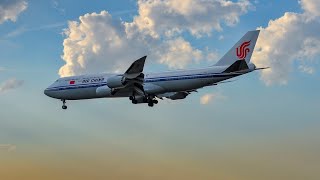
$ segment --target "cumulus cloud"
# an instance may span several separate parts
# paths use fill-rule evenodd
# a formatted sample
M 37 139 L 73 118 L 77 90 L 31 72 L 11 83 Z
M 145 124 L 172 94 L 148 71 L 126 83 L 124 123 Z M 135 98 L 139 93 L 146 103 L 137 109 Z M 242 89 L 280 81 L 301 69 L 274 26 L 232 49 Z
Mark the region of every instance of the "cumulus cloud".
M 239 17 L 250 9 L 251 6 L 248 0 L 240 0 L 236 2 L 224 0 L 202 0 L 198 1 L 184 0 L 173 0 L 169 1 L 157 0 L 138 0 L 138 15 L 134 17 L 133 22 L 125 22 L 118 19 L 114 19 L 106 10 L 99 13 L 93 13 L 80 16 L 79 21 L 70 21 L 67 29 L 65 29 L 64 52 L 61 58 L 67 63 L 59 69 L 60 76 L 66 76 L 105 71 L 122 71 L 129 66 L 132 61 L 139 58 L 144 55 L 148 55 L 148 60 L 157 62 L 166 65 L 171 68 L 185 68 L 188 64 L 197 62 L 209 57 L 212 59 L 217 57 L 216 52 L 194 48 L 191 43 L 182 37 L 183 32 L 188 32 L 191 36 L 198 37 L 210 35 L 213 30 L 222 31 L 221 23 L 231 26 L 239 22 Z
M 214 101 L 219 100 L 227 98 L 226 97 L 220 93 L 209 93 L 207 94 L 206 94 L 200 97 L 200 104 L 205 105 L 212 103 Z
M 64 41 L 64 53 L 62 57 L 66 64 L 60 68 L 59 74 L 62 76 L 66 76 L 89 73 L 92 72 L 115 71 L 123 70 L 125 68 L 135 59 L 137 59 L 144 55 L 148 55 L 150 51 L 150 47 L 147 43 L 155 44 L 152 39 L 147 40 L 148 36 L 144 37 L 145 39 L 141 36 L 128 37 L 127 35 L 125 26 L 122 21 L 115 19 L 106 11 L 102 11 L 101 13 L 97 13 L 87 14 L 79 18 L 80 22 L 73 21 L 69 23 L 69 28 L 65 30 L 66 39 Z
M 264 27 L 258 28 L 262 30 L 259 37 L 256 48 L 257 49 L 253 56 L 253 62 L 259 67 L 269 66 L 271 69 L 262 71 L 261 79 L 268 85 L 275 84 L 287 84 L 290 74 L 293 70 L 293 66 L 294 62 L 300 64 L 299 70 L 311 74 L 315 71 L 312 65 L 315 61 L 318 61 L 316 57 L 320 56 L 320 35 L 317 30 L 320 29 L 320 24 L 319 17 L 320 13 L 319 2 L 315 0 L 302 0 L 301 3 L 304 12 L 298 13 L 287 12 L 280 18 L 270 21 L 267 27 L 263 28 Z
M 197 1 L 193 0 L 172 0 L 168 1 L 158 0 L 138 0 L 139 16 L 135 17 L 133 22 L 131 25 L 136 27 L 140 30 L 154 37 L 159 37 L 163 34 L 170 36 L 176 33 L 179 33 L 183 31 L 188 31 L 192 34 L 198 36 L 211 33 L 213 29 L 220 31 L 222 30 L 221 23 L 231 26 L 239 22 L 239 16 L 246 13 L 251 6 L 250 2 L 247 0 L 241 0 L 237 2 L 234 2 L 226 0 L 201 0 Z
M 13 79 L 9 79 L 1 84 L 0 85 L 0 93 L 4 93 L 13 89 L 15 89 L 23 85 L 24 81 L 15 79 L 16 78 L 11 78 Z
M 202 57 L 202 51 L 193 48 L 189 42 L 185 40 L 181 37 L 165 42 L 160 46 L 163 46 L 158 53 L 159 62 L 163 64 L 167 64 L 170 68 L 182 68 L 194 60 L 198 61 L 203 58 Z
M 1 0 L 0 3 L 0 24 L 1 24 L 6 21 L 10 21 L 8 20 L 15 22 L 19 14 L 22 12 L 26 9 L 28 4 L 27 3 L 25 0 Z
M 308 15 L 315 16 L 320 16 L 320 5 L 319 0 L 301 0 L 300 2 L 302 6 L 302 7 Z

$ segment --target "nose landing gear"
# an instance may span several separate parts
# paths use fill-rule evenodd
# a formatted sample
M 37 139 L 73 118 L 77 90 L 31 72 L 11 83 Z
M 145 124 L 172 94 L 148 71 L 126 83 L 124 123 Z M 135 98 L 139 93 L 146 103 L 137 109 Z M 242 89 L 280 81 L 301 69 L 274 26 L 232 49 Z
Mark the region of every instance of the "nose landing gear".
M 62 109 L 65 110 L 67 109 L 67 106 L 64 104 L 66 104 L 66 100 L 62 99 L 64 100 L 60 100 L 63 102 Z

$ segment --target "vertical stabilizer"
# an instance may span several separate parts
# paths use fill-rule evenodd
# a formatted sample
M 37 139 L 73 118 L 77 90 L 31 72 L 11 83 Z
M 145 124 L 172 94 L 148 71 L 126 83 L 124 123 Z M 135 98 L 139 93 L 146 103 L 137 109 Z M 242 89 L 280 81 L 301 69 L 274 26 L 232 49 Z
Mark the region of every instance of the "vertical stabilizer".
M 239 60 L 245 60 L 246 63 L 249 64 L 257 39 L 259 35 L 260 30 L 256 30 L 254 31 L 250 31 L 245 34 L 226 54 L 214 65 L 219 66 L 223 66 L 230 65 L 234 63 Z

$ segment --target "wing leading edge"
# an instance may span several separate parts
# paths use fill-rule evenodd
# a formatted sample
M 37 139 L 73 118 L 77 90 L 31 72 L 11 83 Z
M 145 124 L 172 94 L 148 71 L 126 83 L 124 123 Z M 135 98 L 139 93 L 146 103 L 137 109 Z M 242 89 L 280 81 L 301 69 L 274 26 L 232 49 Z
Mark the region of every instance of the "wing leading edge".
M 145 95 L 144 89 L 143 88 L 144 76 L 143 72 L 145 61 L 147 56 L 143 56 L 143 57 L 133 62 L 129 68 L 128 68 L 124 74 L 120 75 L 118 75 L 115 77 L 110 78 L 109 79 L 110 82 L 115 78 L 114 80 L 117 84 L 118 80 L 119 82 L 118 78 L 121 78 L 121 85 L 117 87 L 112 87 L 108 85 L 108 86 L 112 88 L 111 94 L 113 95 L 120 91 L 132 91 L 132 94 Z
M 144 67 L 145 61 L 147 56 L 145 56 L 141 58 L 132 63 L 131 65 L 124 74 L 124 77 L 129 78 L 127 79 L 132 79 L 137 77 L 142 74 Z

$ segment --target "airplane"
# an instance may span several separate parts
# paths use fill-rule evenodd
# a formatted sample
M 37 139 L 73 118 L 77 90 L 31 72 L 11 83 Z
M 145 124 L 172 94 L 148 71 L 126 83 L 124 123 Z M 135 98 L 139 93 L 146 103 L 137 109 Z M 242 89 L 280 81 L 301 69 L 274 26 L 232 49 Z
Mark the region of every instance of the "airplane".
M 144 74 L 143 72 L 146 56 L 134 61 L 131 65 L 123 74 L 105 73 L 86 75 L 75 76 L 59 78 L 54 83 L 44 90 L 44 94 L 52 98 L 59 99 L 63 102 L 62 109 L 67 109 L 66 100 L 78 100 L 100 98 L 115 98 L 126 97 L 134 104 L 140 104 L 144 103 L 151 107 L 158 103 L 158 99 L 165 99 L 178 100 L 183 99 L 193 92 L 197 92 L 197 89 L 209 86 L 217 85 L 226 82 L 225 80 L 232 78 L 258 70 L 267 69 L 265 68 L 257 68 L 254 64 L 250 62 L 251 57 L 260 32 L 258 29 L 254 31 L 248 31 L 214 66 L 198 69 L 171 71 L 167 72 Z

